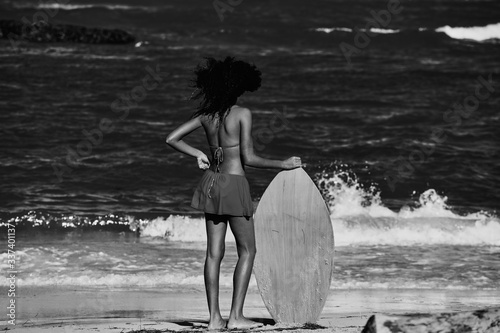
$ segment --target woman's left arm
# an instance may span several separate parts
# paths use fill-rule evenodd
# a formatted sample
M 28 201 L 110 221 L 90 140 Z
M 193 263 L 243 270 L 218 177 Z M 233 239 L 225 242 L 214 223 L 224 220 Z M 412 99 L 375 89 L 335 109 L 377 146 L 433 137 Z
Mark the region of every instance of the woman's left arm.
M 190 156 L 197 158 L 200 169 L 206 169 L 209 167 L 210 163 L 208 158 L 202 151 L 191 146 L 182 140 L 185 136 L 202 126 L 199 115 L 198 117 L 191 119 L 177 128 L 168 135 L 166 139 L 166 143 L 175 149 Z

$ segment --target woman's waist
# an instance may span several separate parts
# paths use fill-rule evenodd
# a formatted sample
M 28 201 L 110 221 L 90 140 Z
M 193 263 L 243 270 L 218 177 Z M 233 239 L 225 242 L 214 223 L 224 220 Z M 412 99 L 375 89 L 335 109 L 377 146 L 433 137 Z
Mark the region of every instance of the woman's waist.
M 206 171 L 216 174 L 224 175 L 237 176 L 245 177 L 245 171 L 242 169 L 224 169 L 219 166 L 219 167 L 218 171 L 216 165 L 212 164 Z

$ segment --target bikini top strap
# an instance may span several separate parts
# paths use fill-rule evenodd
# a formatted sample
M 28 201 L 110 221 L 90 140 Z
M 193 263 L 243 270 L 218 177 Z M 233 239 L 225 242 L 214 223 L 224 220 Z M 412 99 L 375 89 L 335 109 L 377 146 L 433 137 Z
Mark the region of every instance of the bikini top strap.
M 234 144 L 236 145 L 224 146 L 219 146 L 209 145 L 210 148 L 216 148 L 214 149 L 221 148 L 225 149 L 230 148 L 234 148 L 239 146 L 239 144 Z

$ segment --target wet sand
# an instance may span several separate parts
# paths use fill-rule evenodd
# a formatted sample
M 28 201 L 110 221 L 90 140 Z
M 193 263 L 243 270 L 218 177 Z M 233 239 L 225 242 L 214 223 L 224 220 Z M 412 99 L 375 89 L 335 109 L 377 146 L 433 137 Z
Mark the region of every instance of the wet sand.
M 145 329 L 151 330 L 196 331 L 202 329 L 208 318 L 208 311 L 204 292 L 200 290 L 173 291 L 157 289 L 130 290 L 102 288 L 98 290 L 77 288 L 39 287 L 33 288 L 20 286 L 16 301 L 16 326 L 8 325 L 7 321 L 2 321 L 0 329 L 10 329 L 16 332 L 123 332 Z M 361 331 L 370 316 L 377 313 L 394 314 L 427 313 L 466 311 L 496 306 L 500 306 L 500 291 L 440 290 L 396 290 L 364 290 L 332 290 L 318 323 L 325 328 L 319 331 L 350 333 Z M 300 329 L 292 329 L 293 325 L 275 325 L 258 293 L 250 292 L 247 296 L 244 315 L 267 325 L 258 330 L 272 331 L 285 328 L 295 331 L 304 331 Z M 223 316 L 227 318 L 230 308 L 231 292 L 222 290 L 220 303 Z M 6 308 L 8 299 L 3 298 L 1 302 L 2 309 Z

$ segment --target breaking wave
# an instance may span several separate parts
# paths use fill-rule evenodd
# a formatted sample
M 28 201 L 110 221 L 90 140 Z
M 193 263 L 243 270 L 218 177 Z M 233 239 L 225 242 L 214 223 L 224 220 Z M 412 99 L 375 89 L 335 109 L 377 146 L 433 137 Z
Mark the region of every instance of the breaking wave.
M 490 24 L 485 26 L 479 27 L 456 27 L 444 26 L 439 28 L 434 31 L 438 32 L 442 32 L 454 39 L 462 39 L 479 41 L 483 41 L 493 39 L 500 39 L 500 22 L 495 24 Z
M 500 39 L 500 23 L 497 23 L 484 26 L 460 27 L 443 26 L 436 29 L 432 29 L 427 27 L 420 27 L 417 31 L 421 34 L 425 34 L 434 31 L 434 33 L 443 33 L 451 38 L 461 40 L 471 40 L 480 42 L 497 39 Z M 330 34 L 333 33 L 358 33 L 357 29 L 346 27 L 332 27 L 330 28 L 323 27 L 311 29 L 314 31 Z M 384 28 L 375 28 L 371 27 L 369 31 L 376 34 L 403 34 L 414 31 L 408 29 L 404 30 Z M 367 32 L 366 28 L 360 28 L 359 32 Z

